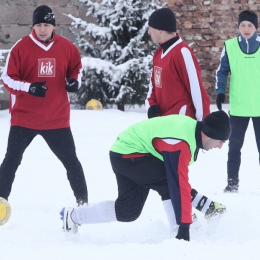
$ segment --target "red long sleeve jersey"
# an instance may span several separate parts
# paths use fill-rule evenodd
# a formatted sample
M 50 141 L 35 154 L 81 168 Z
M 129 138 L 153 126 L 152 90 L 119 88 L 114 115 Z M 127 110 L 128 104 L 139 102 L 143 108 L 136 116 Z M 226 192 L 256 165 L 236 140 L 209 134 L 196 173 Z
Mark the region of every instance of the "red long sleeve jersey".
M 6 88 L 11 94 L 10 102 L 11 126 L 20 126 L 32 129 L 40 130 L 66 128 L 70 126 L 70 107 L 68 94 L 65 88 L 66 82 L 66 78 L 72 78 L 77 79 L 80 84 L 82 70 L 81 59 L 78 49 L 67 39 L 59 35 L 55 34 L 53 39 L 47 46 L 38 40 L 35 35 L 34 31 L 29 35 L 24 37 L 15 44 L 8 55 L 6 65 L 2 76 L 2 80 Z M 46 82 L 45 85 L 48 89 L 44 98 L 33 96 L 28 93 L 30 84 L 36 82 Z
M 208 95 L 203 86 L 200 67 L 196 58 L 193 52 L 187 44 L 183 42 L 181 38 L 180 38 L 163 53 L 162 47 L 158 48 L 155 53 L 153 59 L 153 69 L 147 97 L 146 106 L 158 105 L 160 111 L 159 116 L 163 116 L 173 114 L 183 114 L 200 121 L 206 117 L 210 112 L 210 103 Z

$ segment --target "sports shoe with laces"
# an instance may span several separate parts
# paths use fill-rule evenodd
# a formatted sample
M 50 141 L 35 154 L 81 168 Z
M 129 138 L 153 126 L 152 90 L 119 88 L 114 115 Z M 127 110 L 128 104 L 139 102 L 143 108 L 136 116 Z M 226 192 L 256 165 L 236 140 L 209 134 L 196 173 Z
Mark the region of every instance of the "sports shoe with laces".
M 216 202 L 211 202 L 211 203 L 205 214 L 205 219 L 211 219 L 211 218 L 219 216 L 225 213 L 226 211 L 226 206 L 220 203 Z
M 238 193 L 238 185 L 236 184 L 237 185 L 232 185 L 228 184 L 224 190 L 224 193 Z
M 73 213 L 74 208 L 70 207 L 64 207 L 66 208 L 62 208 L 61 213 L 60 211 L 61 220 L 63 220 L 63 230 L 64 232 L 73 233 L 77 233 L 79 224 L 74 223 L 71 217 L 72 211 Z

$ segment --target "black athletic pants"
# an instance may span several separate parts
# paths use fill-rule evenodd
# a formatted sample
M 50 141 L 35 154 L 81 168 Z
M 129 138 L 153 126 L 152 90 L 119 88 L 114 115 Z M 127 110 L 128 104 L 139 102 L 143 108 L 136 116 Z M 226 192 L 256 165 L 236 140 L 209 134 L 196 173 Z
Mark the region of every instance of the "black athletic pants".
M 70 183 L 72 189 L 77 200 L 87 201 L 88 195 L 84 173 L 81 164 L 76 155 L 76 150 L 72 134 L 70 128 L 66 128 L 50 130 L 34 130 L 16 126 L 12 126 L 9 133 L 7 151 L 4 159 L 0 167 L 0 197 L 8 199 L 10 194 L 16 171 L 22 160 L 23 153 L 36 135 L 41 135 L 53 152 L 63 164 L 67 171 L 67 177 Z
M 244 141 L 245 134 L 249 123 L 250 117 L 249 117 L 230 116 L 230 120 L 231 128 L 232 128 L 231 135 L 229 139 L 229 147 L 227 167 L 228 177 L 228 183 L 232 185 L 235 185 L 239 183 L 239 170 L 241 162 L 241 149 L 243 145 Z M 259 154 L 260 154 L 260 117 L 252 117 L 253 127 L 254 127 L 255 137 Z
M 118 188 L 118 197 L 115 202 L 115 208 L 116 216 L 118 221 L 127 222 L 133 221 L 137 219 L 140 215 L 148 195 L 150 189 L 157 191 L 163 200 L 171 199 L 168 190 L 167 180 L 164 163 L 157 158 L 151 155 L 135 158 L 125 159 L 110 154 L 110 159 L 113 170 L 116 176 Z

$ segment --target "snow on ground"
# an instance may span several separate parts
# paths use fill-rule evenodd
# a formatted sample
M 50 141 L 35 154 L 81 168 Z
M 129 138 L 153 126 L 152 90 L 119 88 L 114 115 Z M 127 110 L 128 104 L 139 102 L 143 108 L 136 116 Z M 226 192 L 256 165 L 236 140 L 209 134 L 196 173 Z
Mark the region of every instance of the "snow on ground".
M 65 169 L 52 153 L 42 138 L 38 136 L 33 141 L 24 154 L 22 163 L 18 169 L 12 192 L 9 198 L 13 211 L 10 221 L 0 229 L 1 260 L 61 260 L 83 260 L 87 259 L 96 260 L 110 259 L 117 260 L 155 260 L 159 259 L 198 260 L 232 259 L 241 260 L 248 259 L 253 260 L 260 259 L 260 226 L 258 222 L 260 214 L 259 206 L 260 196 L 260 180 L 258 154 L 256 147 L 253 128 L 250 122 L 242 152 L 242 159 L 239 194 L 224 194 L 223 190 L 226 184 L 226 167 L 228 144 L 227 142 L 221 150 L 215 149 L 204 153 L 200 151 L 197 161 L 190 168 L 190 181 L 193 187 L 210 198 L 227 205 L 227 213 L 218 222 L 209 224 L 205 222 L 201 214 L 197 213 L 202 226 L 197 230 L 191 229 L 191 242 L 179 241 L 170 235 L 168 222 L 159 197 L 154 191 L 150 192 L 147 202 L 139 219 L 131 223 L 116 223 L 85 225 L 80 227 L 77 235 L 68 235 L 62 232 L 62 223 L 59 217 L 59 211 L 64 206 L 75 206 L 75 200 L 66 177 Z M 110 166 L 108 154 L 109 149 L 117 135 L 131 124 L 146 119 L 145 109 L 133 109 L 123 112 L 113 109 L 98 111 L 71 110 L 71 124 L 79 158 L 83 166 L 88 186 L 90 202 L 97 202 L 103 200 L 114 200 L 117 195 L 116 181 Z M 7 110 L 1 110 L 0 115 L 0 162 L 5 154 L 9 128 L 9 116 Z M 212 104 L 212 111 L 217 108 Z M 228 110 L 227 104 L 224 110 Z

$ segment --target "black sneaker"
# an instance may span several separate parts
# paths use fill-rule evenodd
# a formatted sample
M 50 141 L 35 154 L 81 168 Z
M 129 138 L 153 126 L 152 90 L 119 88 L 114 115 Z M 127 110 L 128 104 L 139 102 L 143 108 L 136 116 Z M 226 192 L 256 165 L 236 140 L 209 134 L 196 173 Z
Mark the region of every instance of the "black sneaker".
M 227 185 L 225 189 L 224 188 L 224 193 L 238 193 L 238 184 L 234 185 Z
M 205 219 L 210 219 L 214 217 L 218 216 L 218 217 L 223 214 L 226 213 L 226 206 L 220 203 L 216 202 L 211 202 L 211 203 L 208 209 L 205 214 Z

